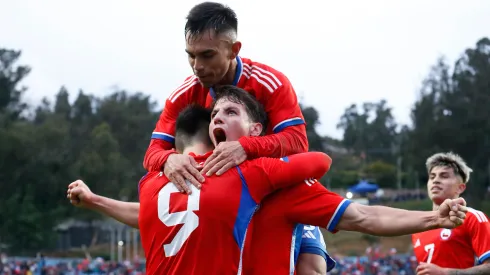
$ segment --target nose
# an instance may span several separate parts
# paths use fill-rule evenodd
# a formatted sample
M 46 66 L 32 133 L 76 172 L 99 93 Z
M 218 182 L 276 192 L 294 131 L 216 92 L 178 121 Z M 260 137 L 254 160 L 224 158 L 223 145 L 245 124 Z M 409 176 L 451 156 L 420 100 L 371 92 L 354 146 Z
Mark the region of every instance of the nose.
M 219 112 L 214 116 L 213 121 L 213 122 L 216 126 L 217 125 L 223 124 L 223 121 L 221 117 L 220 112 Z
M 193 69 L 195 73 L 195 74 L 199 74 L 200 73 L 204 70 L 204 66 L 203 62 L 201 62 L 199 58 L 195 58 L 194 60 Z

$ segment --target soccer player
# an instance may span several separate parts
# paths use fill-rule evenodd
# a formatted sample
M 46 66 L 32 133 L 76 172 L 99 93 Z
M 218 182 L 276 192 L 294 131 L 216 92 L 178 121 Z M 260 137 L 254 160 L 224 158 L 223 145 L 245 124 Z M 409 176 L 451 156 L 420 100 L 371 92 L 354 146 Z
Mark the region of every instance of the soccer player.
M 237 29 L 238 23 L 235 11 L 219 3 L 205 2 L 194 6 L 188 14 L 185 29 L 186 52 L 194 74 L 190 76 L 176 89 L 170 94 L 152 135 L 150 144 L 144 159 L 144 167 L 149 171 L 164 171 L 165 175 L 175 183 L 180 190 L 191 191 L 184 181 L 188 180 L 198 188 L 204 179 L 197 169 L 199 165 L 188 155 L 179 154 L 174 150 L 175 136 L 175 122 L 179 112 L 189 104 L 194 103 L 209 107 L 215 96 L 215 87 L 221 85 L 234 85 L 247 91 L 260 101 L 264 106 L 270 120 L 270 125 L 267 129 L 268 136 L 253 137 L 245 136 L 237 140 L 220 144 L 204 165 L 202 172 L 210 174 L 220 174 L 245 160 L 260 157 L 281 157 L 307 151 L 308 145 L 304 121 L 294 89 L 285 75 L 271 67 L 239 56 L 242 44 L 237 39 Z
M 147 261 L 147 273 L 155 274 L 241 274 L 241 256 L 248 224 L 263 197 L 276 189 L 300 182 L 307 178 L 323 176 L 330 166 L 331 160 L 326 154 L 318 152 L 310 152 L 289 156 L 288 162 L 272 158 L 259 158 L 245 162 L 221 175 L 208 176 L 200 191 L 192 185 L 193 191 L 190 195 L 180 193 L 176 187 L 160 172 L 151 172 L 142 179 L 140 185 L 140 196 L 139 225 L 142 243 Z M 182 111 L 177 120 L 176 135 L 177 140 L 176 145 L 179 152 L 192 155 L 197 162 L 204 161 L 212 152 L 213 146 L 210 140 L 208 131 L 210 116 L 208 111 L 202 107 L 193 106 Z M 261 108 L 247 109 L 243 105 L 235 104 L 219 111 L 233 117 L 227 124 L 219 125 L 214 129 L 215 136 L 219 135 L 219 131 L 236 133 L 243 131 L 249 135 L 260 135 L 263 131 L 263 127 L 266 116 Z M 241 93 L 246 96 L 237 100 L 254 102 L 253 97 L 247 93 Z M 89 207 L 96 208 L 94 203 L 88 201 Z M 82 185 L 78 180 L 74 185 Z
M 490 224 L 487 216 L 482 212 L 468 207 L 467 216 L 462 226 L 452 229 L 436 229 L 412 235 L 412 241 L 415 255 L 420 263 L 416 270 L 418 275 L 427 274 L 490 274 Z M 465 190 L 472 171 L 461 157 L 453 153 L 437 153 L 427 159 L 426 166 L 428 173 L 427 192 L 433 203 L 433 209 L 437 211 L 444 200 L 458 198 Z

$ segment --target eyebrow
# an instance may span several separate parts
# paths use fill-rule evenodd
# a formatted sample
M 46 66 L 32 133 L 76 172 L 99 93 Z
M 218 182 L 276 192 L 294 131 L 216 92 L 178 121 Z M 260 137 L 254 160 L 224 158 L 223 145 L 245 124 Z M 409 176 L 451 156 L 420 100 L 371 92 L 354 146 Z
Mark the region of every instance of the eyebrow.
M 185 48 L 185 52 L 190 55 L 203 55 L 212 53 L 216 52 L 215 50 L 211 49 L 204 50 L 196 53 L 193 53 L 189 51 L 186 49 Z
M 228 106 L 224 108 L 225 111 L 229 111 L 231 110 L 235 111 L 239 111 L 239 108 L 238 108 L 234 106 Z M 214 116 L 220 109 L 218 108 L 216 108 L 212 110 L 211 115 L 212 116 Z

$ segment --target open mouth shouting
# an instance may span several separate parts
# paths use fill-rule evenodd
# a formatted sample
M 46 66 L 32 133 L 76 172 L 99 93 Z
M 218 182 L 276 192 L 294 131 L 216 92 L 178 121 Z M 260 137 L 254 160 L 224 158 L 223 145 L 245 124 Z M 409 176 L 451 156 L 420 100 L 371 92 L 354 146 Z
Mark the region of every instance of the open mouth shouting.
M 221 142 L 225 142 L 226 140 L 226 135 L 225 131 L 221 128 L 215 128 L 213 131 L 213 133 L 216 144 L 217 145 Z

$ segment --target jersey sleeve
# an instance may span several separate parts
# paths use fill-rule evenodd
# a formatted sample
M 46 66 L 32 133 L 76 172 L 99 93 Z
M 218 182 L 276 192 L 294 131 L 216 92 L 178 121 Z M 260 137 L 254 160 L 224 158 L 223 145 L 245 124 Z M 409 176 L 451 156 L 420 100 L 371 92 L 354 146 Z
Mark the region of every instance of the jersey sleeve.
M 479 265 L 490 258 L 490 224 L 487 216 L 482 212 L 468 207 L 468 211 L 470 214 L 465 221 L 468 227 L 468 231 L 471 237 L 471 241 L 474 252 L 478 260 Z
M 319 227 L 310 225 L 304 225 L 303 228 L 302 235 L 300 236 L 301 240 L 299 247 L 295 247 L 296 250 L 298 250 L 298 255 L 302 253 L 315 254 L 323 257 L 326 262 L 327 266 L 327 271 L 331 270 L 335 267 L 336 263 L 334 259 L 329 255 L 326 249 L 326 246 L 323 235 L 320 230 Z M 297 259 L 296 252 L 295 250 L 295 255 L 296 259 Z
M 256 202 L 260 202 L 268 194 L 278 189 L 283 188 L 306 181 L 310 181 L 314 178 L 321 178 L 329 169 L 332 161 L 330 157 L 324 153 L 320 152 L 308 152 L 285 157 L 280 159 L 270 158 L 260 158 L 248 162 L 246 167 L 244 167 L 244 171 L 241 175 L 247 184 L 251 195 Z
M 196 78 L 191 76 L 186 79 L 182 85 L 170 94 L 160 115 L 154 130 L 151 136 L 151 142 L 145 154 L 143 164 L 147 171 L 159 171 L 161 170 L 169 155 L 175 153 L 175 151 L 170 149 L 174 148 L 175 140 L 175 127 L 177 118 L 180 112 L 188 103 L 185 97 L 180 95 L 193 87 L 197 82 Z
M 166 141 L 174 145 L 175 139 L 175 128 L 176 120 L 180 111 L 178 107 L 175 103 L 168 99 L 167 98 L 165 105 L 164 109 L 163 109 L 155 128 L 151 136 L 151 139 L 155 139 L 162 140 Z
M 195 86 L 198 82 L 197 78 L 193 76 L 189 76 L 179 87 L 172 92 L 165 102 L 165 106 L 161 114 L 154 130 L 151 137 L 153 139 L 157 139 L 164 140 L 173 144 L 175 140 L 175 124 L 178 116 L 180 112 L 187 104 L 186 99 L 182 94 Z
M 336 227 L 345 211 L 351 202 L 337 194 L 328 190 L 317 181 L 315 180 L 310 180 L 283 190 L 280 192 L 284 192 L 284 199 L 280 207 L 284 209 L 286 217 L 293 223 L 297 223 L 308 224 L 322 227 L 333 233 L 337 232 Z
M 270 121 L 270 125 L 274 133 L 278 133 L 287 127 L 291 126 L 304 124 L 304 118 L 299 105 L 298 102 L 296 93 L 287 77 L 281 73 L 276 72 L 272 75 L 275 76 L 274 80 L 277 80 L 278 88 L 273 91 L 270 95 L 264 106 L 268 115 Z

